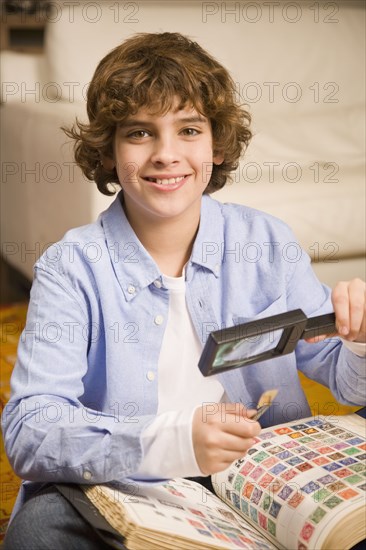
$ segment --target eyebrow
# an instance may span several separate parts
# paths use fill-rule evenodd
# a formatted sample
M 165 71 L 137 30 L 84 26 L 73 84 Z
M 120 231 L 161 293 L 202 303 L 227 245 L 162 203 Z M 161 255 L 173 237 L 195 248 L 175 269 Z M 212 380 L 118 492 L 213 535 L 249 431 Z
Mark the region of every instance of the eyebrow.
M 192 123 L 206 123 L 208 122 L 207 118 L 204 117 L 199 115 L 197 115 L 190 117 L 185 117 L 180 119 L 179 118 L 177 122 Z
M 122 128 L 128 128 L 138 126 L 153 126 L 155 122 L 151 121 L 131 118 L 132 119 L 128 119 L 119 126 Z M 179 118 L 173 123 L 178 124 L 185 124 L 202 123 L 206 123 L 208 122 L 207 118 L 199 115 L 189 117 Z

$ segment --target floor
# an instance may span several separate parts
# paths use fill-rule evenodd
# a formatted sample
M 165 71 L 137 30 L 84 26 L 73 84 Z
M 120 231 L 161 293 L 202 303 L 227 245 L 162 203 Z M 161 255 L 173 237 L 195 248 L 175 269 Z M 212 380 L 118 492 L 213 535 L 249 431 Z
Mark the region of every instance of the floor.
M 2 411 L 10 395 L 9 379 L 16 357 L 16 349 L 19 336 L 25 321 L 28 300 L 31 283 L 8 264 L 0 256 L 0 332 L 1 336 L 0 357 L 0 403 Z M 12 471 L 5 455 L 2 438 L 0 436 L 0 468 L 1 488 L 0 511 L 0 549 L 12 507 L 19 488 L 20 481 Z

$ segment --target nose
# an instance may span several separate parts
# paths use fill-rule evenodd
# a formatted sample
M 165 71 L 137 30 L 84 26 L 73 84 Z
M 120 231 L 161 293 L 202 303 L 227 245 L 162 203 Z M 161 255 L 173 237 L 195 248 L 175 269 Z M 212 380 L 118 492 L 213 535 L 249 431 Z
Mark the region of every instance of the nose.
M 165 166 L 178 162 L 180 157 L 179 148 L 174 137 L 170 136 L 159 136 L 154 142 L 153 150 L 151 156 L 151 162 L 156 165 Z

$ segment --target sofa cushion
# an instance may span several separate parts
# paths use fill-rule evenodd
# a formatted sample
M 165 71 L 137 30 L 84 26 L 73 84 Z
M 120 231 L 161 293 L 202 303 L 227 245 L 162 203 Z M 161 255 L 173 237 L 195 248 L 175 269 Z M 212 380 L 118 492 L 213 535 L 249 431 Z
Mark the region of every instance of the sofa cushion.
M 365 251 L 365 190 L 359 184 L 359 174 L 351 171 L 345 171 L 346 186 L 344 182 L 319 184 L 312 181 L 304 181 L 299 185 L 284 181 L 271 184 L 261 182 L 249 184 L 243 181 L 228 185 L 212 196 L 223 202 L 231 202 L 243 204 L 269 213 L 285 221 L 293 229 L 295 236 L 310 256 L 313 261 L 326 260 L 330 263 L 335 262 L 344 257 L 357 256 L 361 257 Z
M 327 109 L 337 101 L 344 105 L 364 103 L 364 88 L 349 84 L 364 72 L 365 53 L 361 39 L 363 35 L 365 11 L 360 3 L 348 1 L 330 3 L 323 0 L 319 2 L 250 2 L 220 3 L 183 1 L 179 2 L 154 2 L 150 1 L 128 2 L 66 2 L 59 0 L 51 3 L 53 7 L 46 30 L 46 51 L 50 81 L 58 83 L 64 99 L 82 100 L 98 61 L 111 49 L 136 32 L 178 31 L 191 36 L 210 51 L 230 69 L 237 83 L 237 89 L 243 101 L 251 104 L 260 110 L 297 110 L 320 102 Z
M 254 137 L 238 169 L 233 176 L 233 183 L 216 193 L 215 197 L 225 202 L 238 202 L 265 211 L 286 221 L 294 230 L 301 243 L 314 260 L 364 255 L 366 245 L 365 214 L 366 197 L 364 163 L 365 140 L 364 121 L 364 110 L 360 105 L 344 108 L 340 105 L 330 111 L 320 107 L 314 107 L 312 111 L 297 112 L 287 116 L 280 114 L 268 114 L 264 117 L 259 114 L 253 118 Z

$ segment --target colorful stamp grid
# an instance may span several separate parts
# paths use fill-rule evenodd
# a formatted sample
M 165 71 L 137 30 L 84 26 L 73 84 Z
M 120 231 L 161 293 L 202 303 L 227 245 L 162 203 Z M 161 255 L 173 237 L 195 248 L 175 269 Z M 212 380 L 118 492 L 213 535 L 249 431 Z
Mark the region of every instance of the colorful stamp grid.
M 305 521 L 301 530 L 297 548 L 307 549 L 317 525 L 326 517 L 328 512 L 346 501 L 365 494 L 366 486 L 366 445 L 364 439 L 342 428 L 320 419 L 312 420 L 265 432 L 258 437 L 256 445 L 249 450 L 247 458 L 233 481 L 233 490 L 230 494 L 232 503 L 260 527 L 276 537 L 276 521 L 284 505 L 296 509 L 308 494 L 318 505 Z M 301 485 L 296 484 L 296 476 L 315 467 L 317 473 L 312 480 Z M 270 441 L 279 435 L 283 437 L 279 445 L 277 437 L 275 444 Z
M 213 542 L 223 542 L 230 548 L 241 548 L 249 550 L 254 547 L 259 550 L 270 550 L 273 546 L 267 541 L 235 513 L 223 507 L 223 503 L 212 505 L 213 494 L 202 487 L 194 488 L 185 479 L 165 483 L 160 487 L 166 494 L 166 498 L 151 499 L 145 496 L 140 495 L 134 499 L 133 503 L 141 506 L 148 506 L 152 513 L 164 518 L 171 524 L 172 520 L 188 524 L 195 532 Z M 195 508 L 186 505 L 185 500 L 192 492 L 197 494 L 198 490 L 200 497 L 200 504 Z M 171 500 L 169 496 L 178 497 L 179 503 Z M 207 497 L 207 507 L 204 503 Z

